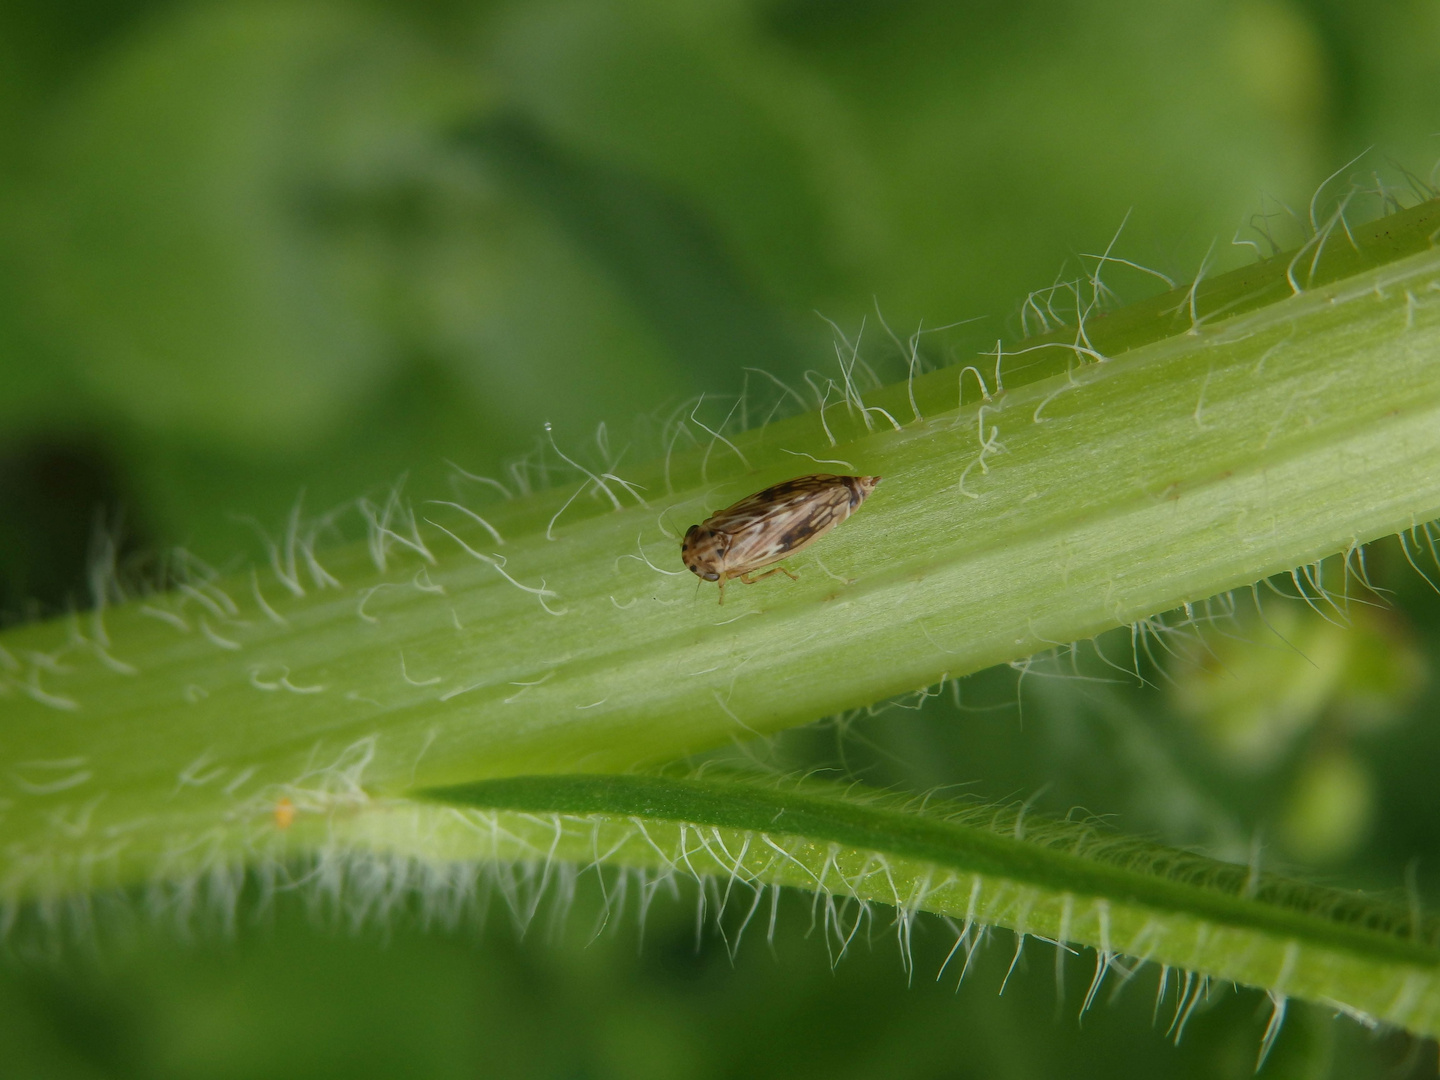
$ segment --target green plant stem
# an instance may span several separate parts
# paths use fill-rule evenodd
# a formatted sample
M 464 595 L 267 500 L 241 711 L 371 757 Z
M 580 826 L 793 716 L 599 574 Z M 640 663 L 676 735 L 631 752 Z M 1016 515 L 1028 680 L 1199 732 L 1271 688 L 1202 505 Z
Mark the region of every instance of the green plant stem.
M 1198 301 L 1188 330 L 1096 363 L 1084 330 L 1007 355 L 1010 386 L 969 371 L 943 370 L 865 397 L 842 379 L 824 410 L 720 440 L 686 420 L 700 446 L 636 470 L 637 496 L 612 479 L 581 474 L 551 493 L 475 508 L 504 538 L 503 544 L 456 506 L 393 501 L 370 509 L 367 543 L 316 553 L 316 526 L 293 521 L 261 572 L 214 576 L 195 566 L 176 590 L 120 602 L 117 585 L 98 575 L 96 611 L 0 634 L 0 802 L 6 841 L 0 860 L 0 894 L 11 901 L 200 872 L 250 857 L 285 799 L 310 814 L 339 799 L 522 774 L 619 771 L 776 730 L 1152 616 L 1434 518 L 1440 506 L 1440 252 L 1422 252 L 1214 323 Z M 885 482 L 851 520 L 794 563 L 803 579 L 730 587 L 724 608 L 679 565 L 673 531 L 775 480 L 815 469 L 882 474 Z

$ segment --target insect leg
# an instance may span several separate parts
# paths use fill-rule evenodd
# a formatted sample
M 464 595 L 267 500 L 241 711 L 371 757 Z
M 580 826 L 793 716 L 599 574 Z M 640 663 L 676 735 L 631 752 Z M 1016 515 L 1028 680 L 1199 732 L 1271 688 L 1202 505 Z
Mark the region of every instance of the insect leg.
M 752 577 L 752 572 L 740 575 L 740 580 L 746 584 L 752 584 L 769 577 L 776 573 L 784 573 L 792 580 L 798 580 L 798 576 L 783 566 L 777 566 L 763 573 Z

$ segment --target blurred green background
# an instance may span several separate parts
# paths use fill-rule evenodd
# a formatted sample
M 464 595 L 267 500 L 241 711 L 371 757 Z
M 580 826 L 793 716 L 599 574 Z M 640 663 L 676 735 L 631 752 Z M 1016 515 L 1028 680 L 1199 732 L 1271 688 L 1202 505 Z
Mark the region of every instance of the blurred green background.
M 828 361 L 831 319 L 852 331 L 879 309 L 898 332 L 978 318 L 930 342 L 930 362 L 949 363 L 1018 333 L 1019 300 L 1104 247 L 1129 213 L 1116 253 L 1180 279 L 1252 259 L 1257 212 L 1284 241 L 1320 180 L 1371 146 L 1340 184 L 1377 174 L 1415 200 L 1440 153 L 1440 4 L 1427 0 L 1361 6 L 1333 0 L 974 3 L 787 0 L 320 4 L 118 0 L 9 0 L 0 18 L 0 613 L 22 619 L 82 601 L 86 549 L 97 517 L 137 554 L 179 544 L 221 563 L 246 550 L 245 515 L 273 524 L 300 496 L 320 510 L 409 475 L 412 486 L 440 485 L 449 461 L 490 474 L 533 446 L 545 420 L 573 447 L 607 423 L 614 444 L 648 455 L 643 419 L 701 393 L 734 394 L 751 367 L 795 383 Z M 590 943 L 597 893 L 584 885 L 564 930 L 518 937 L 503 914 L 454 932 L 397 924 L 349 935 L 290 901 L 229 935 L 138 925 L 46 955 L 14 936 L 0 965 L 0 1076 L 324 1076 L 1249 1076 L 1269 1009 L 1259 995 L 1219 991 L 1173 1048 L 1152 1018 L 1154 972 L 1075 1022 L 1093 957 L 1070 959 L 1060 1004 L 1049 948 L 1032 946 L 998 999 L 1013 944 L 999 935 L 962 989 L 931 981 L 951 941 L 941 922 L 922 924 L 911 987 L 885 923 L 834 970 L 802 897 L 784 903 L 771 955 L 755 930 L 733 961 L 716 933 L 694 940 L 692 898 L 658 900 L 642 942 L 633 915 Z M 1392 542 L 1370 561 L 1395 603 L 1328 622 L 1304 605 L 1267 601 L 1268 630 L 1244 599 L 1208 652 L 1179 641 L 1140 687 L 1089 654 L 982 674 L 915 709 L 846 718 L 787 736 L 763 752 L 783 768 L 832 767 L 903 789 L 962 783 L 979 795 L 1111 815 L 1120 828 L 1357 886 L 1440 892 L 1440 832 L 1430 776 L 1440 745 L 1430 706 L 1440 645 L 1440 603 Z M 1435 1076 L 1437 1048 L 1293 1006 L 1267 1076 Z M 1152 278 L 1114 274 L 1122 296 L 1158 287 Z M 1128 635 L 1103 646 L 1128 664 Z

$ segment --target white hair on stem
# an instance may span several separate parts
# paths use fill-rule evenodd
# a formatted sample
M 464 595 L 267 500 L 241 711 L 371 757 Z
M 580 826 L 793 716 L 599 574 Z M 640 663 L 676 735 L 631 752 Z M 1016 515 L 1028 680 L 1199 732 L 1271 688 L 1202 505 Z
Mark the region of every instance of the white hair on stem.
M 498 545 L 504 545 L 505 541 L 499 531 L 480 515 L 462 504 L 450 501 L 429 499 L 425 503 L 436 505 L 447 506 L 460 511 L 487 531 Z
M 542 577 L 540 587 L 526 586 L 517 580 L 505 570 L 506 560 L 500 554 L 486 555 L 477 551 L 454 533 L 430 519 L 426 518 L 427 522 L 449 536 L 468 554 L 476 559 L 489 565 L 507 581 L 522 591 L 535 596 L 544 610 L 549 614 L 559 616 L 566 613 L 566 609 L 554 610 L 546 603 L 546 599 L 560 599 L 556 592 L 547 588 Z

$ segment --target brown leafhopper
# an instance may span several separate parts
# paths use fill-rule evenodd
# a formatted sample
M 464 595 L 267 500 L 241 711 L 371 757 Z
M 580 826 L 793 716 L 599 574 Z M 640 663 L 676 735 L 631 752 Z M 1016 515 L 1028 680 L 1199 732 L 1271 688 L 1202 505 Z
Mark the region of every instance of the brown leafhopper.
M 755 572 L 808 546 L 850 515 L 864 501 L 882 478 L 877 476 L 843 476 L 816 473 L 787 480 L 749 496 L 689 528 L 682 542 L 681 555 L 687 567 L 701 579 L 719 582 L 721 604 L 726 580 L 736 578 L 748 585 L 780 571 L 795 580 L 795 574 L 779 566 L 755 577 Z

